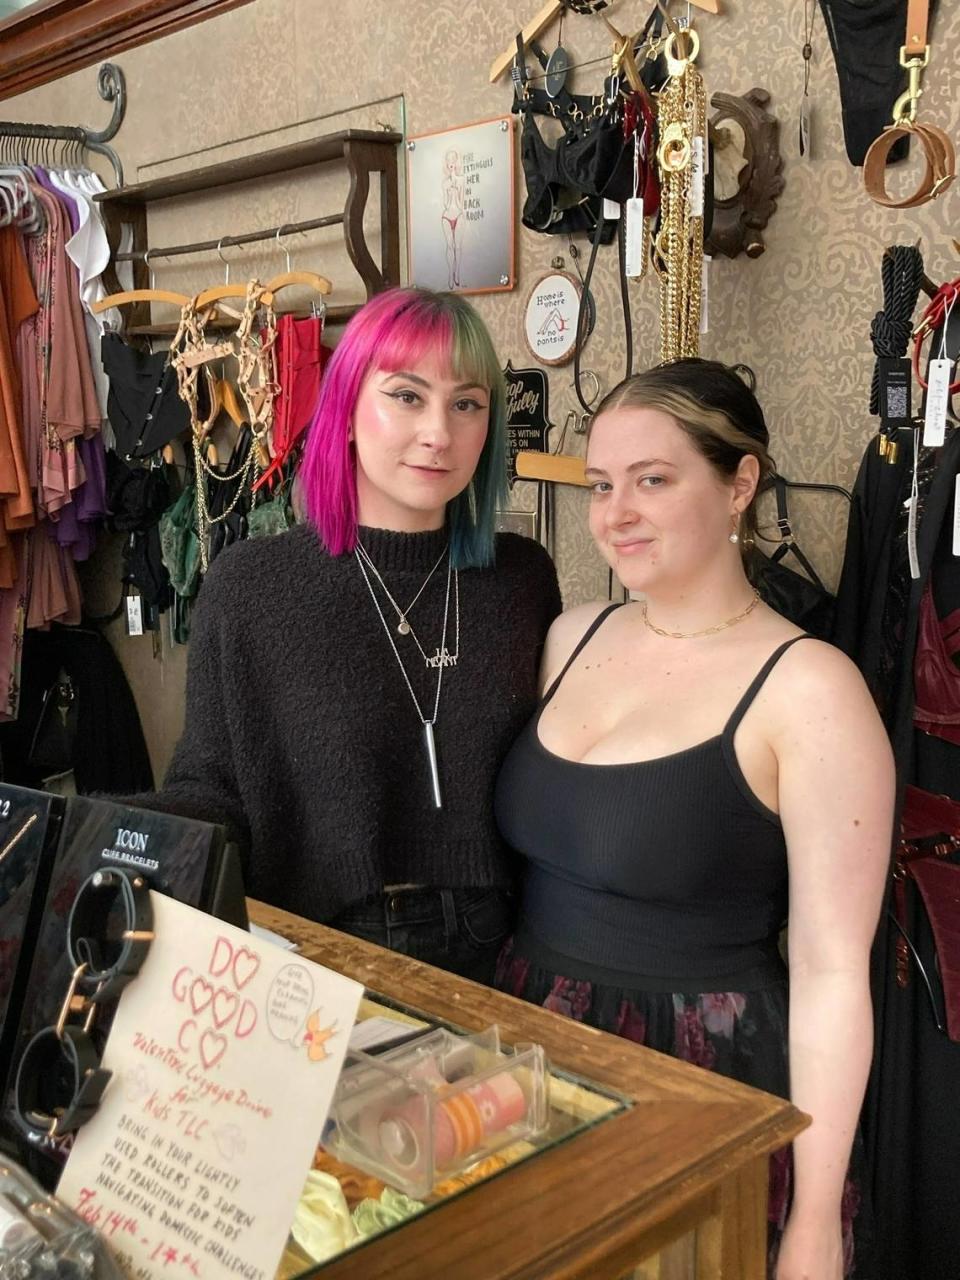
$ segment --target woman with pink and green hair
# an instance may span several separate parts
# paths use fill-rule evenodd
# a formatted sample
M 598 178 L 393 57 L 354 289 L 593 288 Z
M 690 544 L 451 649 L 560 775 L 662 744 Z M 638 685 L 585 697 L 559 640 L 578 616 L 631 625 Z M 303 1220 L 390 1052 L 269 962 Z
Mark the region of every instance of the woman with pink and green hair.
M 298 478 L 300 523 L 280 536 L 240 543 L 217 556 L 206 578 L 193 624 L 189 658 L 186 724 L 159 801 L 168 808 L 225 823 L 244 849 L 247 891 L 253 896 L 481 980 L 490 979 L 500 944 L 512 927 L 515 861 L 492 821 L 492 791 L 497 769 L 536 701 L 539 652 L 560 602 L 553 564 L 535 541 L 495 532 L 496 515 L 506 496 L 505 393 L 500 365 L 483 321 L 462 297 L 411 288 L 390 290 L 371 299 L 349 323 L 327 367 Z

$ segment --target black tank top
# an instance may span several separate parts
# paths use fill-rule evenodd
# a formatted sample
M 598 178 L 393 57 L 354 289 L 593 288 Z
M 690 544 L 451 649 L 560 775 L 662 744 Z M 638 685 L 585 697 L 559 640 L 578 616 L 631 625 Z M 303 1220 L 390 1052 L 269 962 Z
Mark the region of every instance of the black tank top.
M 799 636 L 780 646 L 763 665 L 718 736 L 666 757 L 634 763 L 602 765 L 569 761 L 545 749 L 538 736 L 539 718 L 574 660 L 612 611 L 611 607 L 594 621 L 541 701 L 537 713 L 514 744 L 501 769 L 495 791 L 495 815 L 504 838 L 528 860 L 518 938 L 526 956 L 566 976 L 674 991 L 724 989 L 748 990 L 784 976 L 776 944 L 788 907 L 786 848 L 780 818 L 754 795 L 741 771 L 732 745 L 736 729 L 773 666 Z

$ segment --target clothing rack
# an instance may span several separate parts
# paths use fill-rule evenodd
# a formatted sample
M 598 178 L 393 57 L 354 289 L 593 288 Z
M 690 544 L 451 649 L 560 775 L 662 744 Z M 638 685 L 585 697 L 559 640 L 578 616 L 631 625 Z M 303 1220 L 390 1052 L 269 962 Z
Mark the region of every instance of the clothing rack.
M 222 237 L 218 239 L 149 249 L 142 252 L 120 252 L 113 255 L 115 261 L 149 261 L 155 258 L 165 258 L 214 250 L 261 241 L 278 239 L 283 236 L 325 227 L 344 224 L 344 212 L 307 220 L 284 223 L 278 226 L 242 234 Z
M 107 144 L 116 136 L 124 117 L 126 106 L 126 88 L 124 75 L 120 67 L 111 63 L 103 63 L 99 69 L 97 83 L 99 96 L 105 101 L 113 102 L 113 114 L 106 128 L 96 131 L 80 126 L 64 126 L 0 121 L 0 155 L 9 155 L 4 140 L 11 139 L 34 141 L 38 143 L 36 159 L 40 161 L 50 156 L 53 143 L 59 142 L 76 146 L 81 150 L 92 151 L 105 156 L 113 167 L 117 188 L 122 187 L 124 181 L 122 164 L 115 150 Z

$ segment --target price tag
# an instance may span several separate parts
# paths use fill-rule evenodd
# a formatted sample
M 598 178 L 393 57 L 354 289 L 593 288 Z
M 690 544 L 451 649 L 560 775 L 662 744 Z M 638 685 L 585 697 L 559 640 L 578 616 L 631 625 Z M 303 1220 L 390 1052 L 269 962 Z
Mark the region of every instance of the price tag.
M 950 396 L 949 389 L 953 362 L 948 359 L 935 359 L 930 361 L 928 369 L 928 385 L 926 398 L 924 427 L 922 444 L 927 447 L 939 447 L 944 443 L 946 422 Z
M 704 138 L 696 135 L 692 140 L 690 190 L 689 198 L 692 216 L 702 216 L 704 211 L 704 191 L 705 151 Z
M 127 595 L 126 600 L 127 624 L 127 631 L 130 636 L 138 636 L 143 635 L 142 601 L 140 595 Z
M 619 203 L 608 199 L 604 196 L 602 206 L 602 215 L 605 220 L 616 221 L 620 219 L 621 207 Z
M 626 204 L 625 252 L 625 265 L 626 275 L 630 278 L 640 278 L 644 273 L 645 268 L 644 253 L 644 232 L 643 201 L 641 197 L 629 198 Z

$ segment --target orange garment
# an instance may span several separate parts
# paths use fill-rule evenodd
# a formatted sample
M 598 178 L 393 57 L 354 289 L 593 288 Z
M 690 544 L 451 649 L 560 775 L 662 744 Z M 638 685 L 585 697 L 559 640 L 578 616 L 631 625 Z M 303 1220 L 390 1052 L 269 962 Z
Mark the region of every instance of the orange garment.
M 24 437 L 20 418 L 21 396 L 20 381 L 13 353 L 16 334 L 24 320 L 35 313 L 39 306 L 28 269 L 19 231 L 10 226 L 0 228 L 0 294 L 3 304 L 0 308 L 0 491 L 6 496 L 0 518 L 6 530 L 23 530 L 33 525 L 35 517 L 25 453 Z

